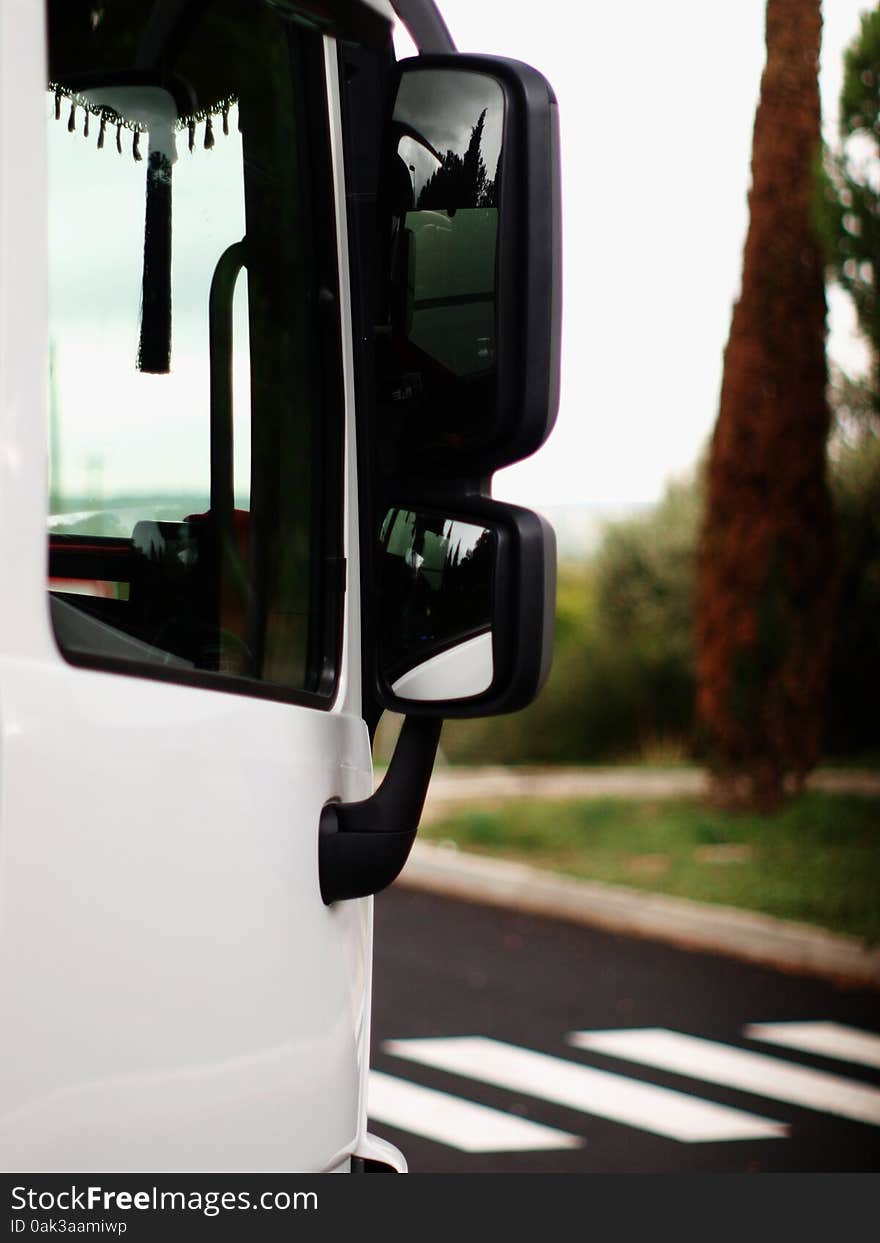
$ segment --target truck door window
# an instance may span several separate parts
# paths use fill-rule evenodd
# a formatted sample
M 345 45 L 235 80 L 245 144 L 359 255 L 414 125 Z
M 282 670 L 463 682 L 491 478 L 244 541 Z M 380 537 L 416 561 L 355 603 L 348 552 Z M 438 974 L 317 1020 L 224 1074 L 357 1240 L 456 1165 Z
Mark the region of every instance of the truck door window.
M 320 39 L 297 23 L 295 7 L 280 0 L 214 0 L 186 5 L 174 0 L 57 0 L 49 5 L 50 80 L 46 99 L 49 150 L 50 438 L 49 592 L 56 639 L 69 661 L 326 704 L 335 688 L 341 609 L 341 391 L 332 206 Z

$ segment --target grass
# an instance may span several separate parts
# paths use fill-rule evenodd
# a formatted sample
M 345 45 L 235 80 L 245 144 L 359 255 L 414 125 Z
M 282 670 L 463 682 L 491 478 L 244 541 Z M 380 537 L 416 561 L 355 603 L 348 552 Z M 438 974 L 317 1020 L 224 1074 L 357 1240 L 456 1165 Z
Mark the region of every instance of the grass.
M 809 793 L 774 816 L 724 812 L 694 800 L 633 801 L 609 798 L 566 802 L 522 800 L 483 808 L 478 805 L 424 826 L 423 835 L 432 840 L 452 840 L 463 848 L 581 877 L 763 912 L 781 918 L 804 922 L 876 943 L 880 940 L 880 800 L 870 797 Z

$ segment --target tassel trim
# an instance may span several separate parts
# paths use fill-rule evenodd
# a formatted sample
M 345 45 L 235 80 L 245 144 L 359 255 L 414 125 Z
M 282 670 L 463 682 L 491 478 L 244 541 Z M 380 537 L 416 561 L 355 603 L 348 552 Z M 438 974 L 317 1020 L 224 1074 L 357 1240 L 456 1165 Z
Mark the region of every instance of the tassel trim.
M 68 132 L 75 133 L 77 126 L 77 110 L 82 109 L 84 116 L 82 133 L 87 139 L 90 135 L 90 118 L 98 118 L 97 149 L 104 149 L 107 125 L 116 126 L 116 148 L 118 153 L 122 154 L 122 130 L 132 132 L 132 159 L 139 162 L 144 158 L 140 150 L 140 135 L 147 133 L 147 127 L 123 117 L 111 108 L 92 104 L 83 95 L 69 90 L 59 83 L 49 82 L 49 89 L 54 95 L 54 113 L 56 121 L 61 119 L 63 98 L 71 102 L 67 125 Z M 222 132 L 226 137 L 229 133 L 229 112 L 238 102 L 237 96 L 230 95 L 209 109 L 204 109 L 178 120 L 175 128 L 178 132 L 186 130 L 188 135 L 188 150 L 193 153 L 196 148 L 197 127 L 204 125 L 203 149 L 209 151 L 215 146 L 214 119 L 222 117 Z

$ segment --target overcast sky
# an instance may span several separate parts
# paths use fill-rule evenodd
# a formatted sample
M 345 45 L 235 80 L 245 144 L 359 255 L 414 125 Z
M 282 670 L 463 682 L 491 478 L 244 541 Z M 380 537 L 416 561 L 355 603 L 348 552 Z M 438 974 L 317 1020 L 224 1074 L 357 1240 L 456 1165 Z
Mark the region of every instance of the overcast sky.
M 717 412 L 722 353 L 739 280 L 746 226 L 751 135 L 764 59 L 764 0 L 629 0 L 625 5 L 606 0 L 541 0 L 439 0 L 459 50 L 497 53 L 529 62 L 549 77 L 559 100 L 562 132 L 565 291 L 562 399 L 557 427 L 547 445 L 529 461 L 496 476 L 495 495 L 528 505 L 639 503 L 658 498 L 668 477 L 688 470 L 704 446 Z M 857 31 L 859 14 L 873 7 L 865 0 L 826 0 L 821 79 L 825 133 L 831 138 L 836 126 L 843 49 Z M 832 296 L 830 353 L 853 368 L 862 357 L 845 298 Z

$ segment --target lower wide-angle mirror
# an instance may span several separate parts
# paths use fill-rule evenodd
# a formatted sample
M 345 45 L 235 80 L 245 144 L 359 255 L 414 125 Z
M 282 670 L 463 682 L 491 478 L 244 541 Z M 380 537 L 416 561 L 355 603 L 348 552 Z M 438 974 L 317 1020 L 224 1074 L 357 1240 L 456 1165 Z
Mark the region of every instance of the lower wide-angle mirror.
M 493 681 L 492 620 L 492 585 L 496 548 L 496 534 L 487 527 L 441 515 L 401 508 L 388 510 L 381 531 L 380 585 L 382 606 L 381 673 L 396 696 L 421 702 L 477 696 L 489 690 Z
M 462 716 L 512 710 L 531 699 L 543 683 L 549 667 L 555 580 L 555 547 L 552 532 L 543 520 L 529 512 L 481 498 L 471 501 L 475 512 L 455 515 L 423 505 L 389 507 L 380 525 L 377 573 L 378 603 L 377 665 L 380 695 L 383 705 L 397 711 Z

